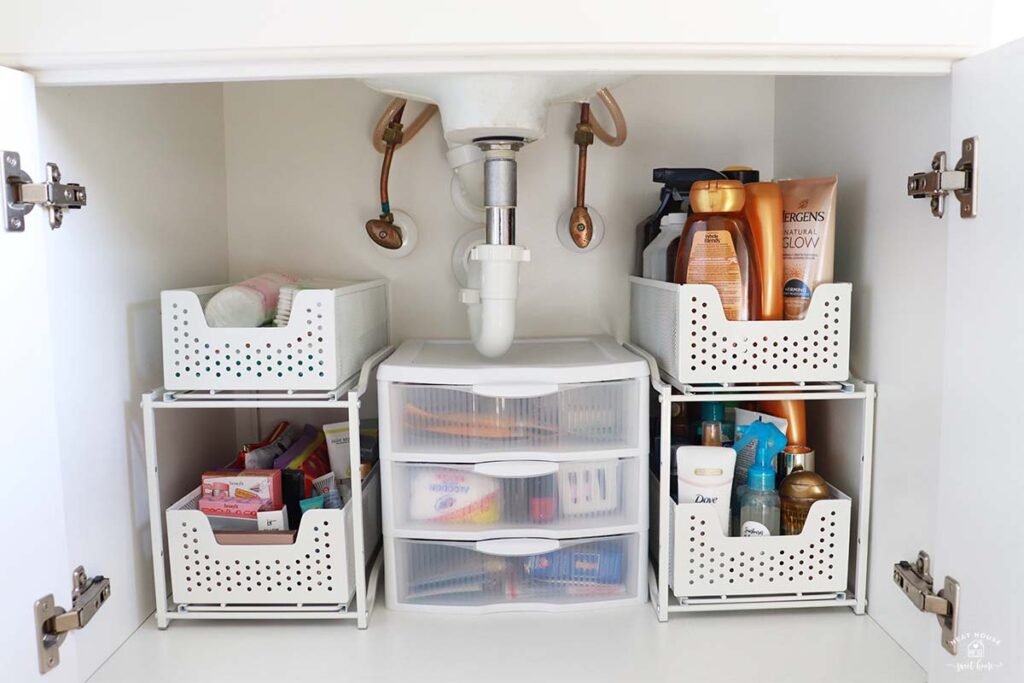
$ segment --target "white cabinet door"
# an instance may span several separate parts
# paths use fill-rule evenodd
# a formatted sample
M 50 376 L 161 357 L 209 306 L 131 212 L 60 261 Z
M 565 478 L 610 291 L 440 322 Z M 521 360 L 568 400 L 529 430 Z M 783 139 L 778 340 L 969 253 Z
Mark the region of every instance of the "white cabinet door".
M 1020 172 L 1024 149 L 1024 41 L 1019 41 L 959 63 L 953 67 L 950 152 L 959 152 L 961 138 L 979 136 L 979 179 L 978 218 L 961 220 L 956 202 L 949 204 L 947 297 L 940 468 L 932 571 L 938 588 L 947 574 L 961 582 L 959 654 L 954 658 L 940 648 L 937 630 L 928 668 L 931 682 L 959 681 L 979 670 L 989 672 L 978 679 L 989 681 L 1024 681 L 1024 599 L 1017 583 L 1024 556 L 1018 517 L 1024 480 L 1019 431 L 1024 423 L 1017 391 L 1024 382 L 1024 271 L 1021 260 L 1024 253 L 1024 185 Z
M 0 308 L 4 316 L 0 328 L 0 423 L 6 450 L 5 482 L 3 497 L 4 547 L 0 554 L 0 679 L 12 681 L 31 681 L 39 678 L 33 605 L 36 600 L 52 592 L 58 605 L 69 607 L 73 564 L 68 559 L 63 497 L 63 484 L 57 442 L 46 265 L 46 240 L 52 238 L 45 210 L 37 209 L 27 216 L 24 232 L 0 232 Z M 0 67 L 0 149 L 20 152 L 22 166 L 36 181 L 43 175 L 43 163 L 39 160 L 34 83 L 29 75 Z M 68 637 L 60 651 L 61 664 L 47 675 L 46 682 L 80 681 L 76 660 L 74 636 Z

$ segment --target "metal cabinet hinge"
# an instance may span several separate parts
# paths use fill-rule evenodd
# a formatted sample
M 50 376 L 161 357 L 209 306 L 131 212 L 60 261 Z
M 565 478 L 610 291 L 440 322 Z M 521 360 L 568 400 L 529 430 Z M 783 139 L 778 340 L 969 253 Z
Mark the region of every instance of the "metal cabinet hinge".
M 908 176 L 907 194 L 914 198 L 930 198 L 932 214 L 940 218 L 944 215 L 946 199 L 951 191 L 960 204 L 960 218 L 972 218 L 977 216 L 977 182 L 978 178 L 977 165 L 977 157 L 978 137 L 972 137 L 962 140 L 962 153 L 953 170 L 947 169 L 947 159 L 945 151 L 934 154 L 931 171 L 918 173 Z
M 110 596 L 110 580 L 101 576 L 89 578 L 83 567 L 79 566 L 73 573 L 72 582 L 72 607 L 69 611 L 57 606 L 52 593 L 35 602 L 35 610 L 36 636 L 39 670 L 41 674 L 47 673 L 60 664 L 59 648 L 66 638 L 68 632 L 85 627 Z
M 957 655 L 957 641 L 960 583 L 947 575 L 944 581 L 944 587 L 936 595 L 933 591 L 933 578 L 930 573 L 930 557 L 926 552 L 920 551 L 915 564 L 904 561 L 895 564 L 893 579 L 919 611 L 935 614 L 942 630 L 941 637 L 942 646 L 952 655 Z
M 0 151 L 3 167 L 3 202 L 0 211 L 4 229 L 9 232 L 22 232 L 25 227 L 25 217 L 37 205 L 48 209 L 50 228 L 55 229 L 60 227 L 66 210 L 83 208 L 86 204 L 86 190 L 84 186 L 73 183 L 62 183 L 60 170 L 56 163 L 46 163 L 47 176 L 46 182 L 34 183 L 29 175 L 22 167 L 19 153 L 10 151 Z

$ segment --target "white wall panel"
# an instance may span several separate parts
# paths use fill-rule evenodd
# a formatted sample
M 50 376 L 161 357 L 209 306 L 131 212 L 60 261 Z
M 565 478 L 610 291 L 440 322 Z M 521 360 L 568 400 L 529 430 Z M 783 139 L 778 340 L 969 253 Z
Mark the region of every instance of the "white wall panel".
M 449 200 L 450 177 L 439 122 L 433 120 L 421 134 L 396 153 L 391 182 L 392 207 L 409 212 L 418 223 L 420 244 L 408 258 L 394 260 L 379 253 L 365 235 L 364 222 L 379 212 L 377 190 L 381 158 L 370 145 L 370 131 L 388 99 L 351 80 L 226 84 L 225 95 L 230 271 L 234 279 L 275 268 L 304 275 L 364 278 L 387 277 L 392 281 L 393 333 L 397 340 L 417 336 L 464 337 L 468 334 L 465 307 L 457 301 L 457 285 L 450 268 L 450 252 L 457 238 L 474 226 L 460 217 Z M 574 201 L 576 154 L 571 135 L 579 113 L 577 105 L 558 105 L 550 111 L 546 138 L 526 146 L 519 156 L 517 241 L 531 249 L 533 261 L 521 267 L 517 335 L 540 336 L 607 332 L 624 338 L 628 329 L 628 273 L 632 265 L 635 224 L 656 208 L 658 187 L 651 180 L 652 167 L 750 165 L 771 173 L 774 105 L 772 77 L 637 77 L 614 90 L 629 123 L 629 138 L 621 148 L 609 148 L 598 142 L 590 150 L 587 199 L 605 217 L 605 242 L 588 254 L 569 253 L 557 240 L 554 222 Z
M 944 146 L 949 127 L 949 79 L 831 78 L 777 78 L 775 155 L 777 175 L 784 178 L 839 174 L 835 279 L 854 283 L 851 370 L 860 377 L 878 382 L 873 503 L 868 585 L 868 612 L 921 663 L 927 662 L 929 644 L 936 636 L 933 616 L 918 614 L 891 581 L 892 563 L 916 557 L 918 549 L 931 547 L 935 539 L 933 512 L 936 501 L 945 309 L 946 223 L 932 217 L 927 203 L 906 197 L 906 175 L 927 168 L 933 153 Z M 848 448 L 848 444 L 829 442 L 817 446 L 819 463 Z

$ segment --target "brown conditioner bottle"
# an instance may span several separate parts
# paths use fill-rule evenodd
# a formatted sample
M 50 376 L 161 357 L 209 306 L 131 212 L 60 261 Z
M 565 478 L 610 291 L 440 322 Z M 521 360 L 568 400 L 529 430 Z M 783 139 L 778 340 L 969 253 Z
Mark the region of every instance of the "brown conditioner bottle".
M 734 180 L 695 181 L 690 190 L 691 215 L 687 221 L 680 238 L 673 280 L 680 284 L 712 284 L 718 291 L 727 320 L 759 320 L 761 302 L 760 271 L 752 233 L 744 213 L 745 193 L 742 183 Z

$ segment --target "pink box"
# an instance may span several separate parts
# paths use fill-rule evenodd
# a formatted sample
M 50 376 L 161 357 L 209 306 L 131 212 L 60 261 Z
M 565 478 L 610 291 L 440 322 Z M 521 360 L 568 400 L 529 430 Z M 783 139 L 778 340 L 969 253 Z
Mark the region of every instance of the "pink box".
M 264 510 L 278 510 L 283 506 L 283 501 L 280 470 L 270 470 L 252 469 L 250 470 L 231 470 L 207 472 L 202 475 L 202 486 L 201 490 L 203 498 L 257 500 L 261 502 Z
M 224 517 L 235 517 L 253 519 L 257 519 L 257 514 L 263 506 L 263 502 L 259 499 L 255 498 L 248 499 L 240 498 L 217 497 L 203 496 L 199 501 L 199 510 L 206 515 Z

